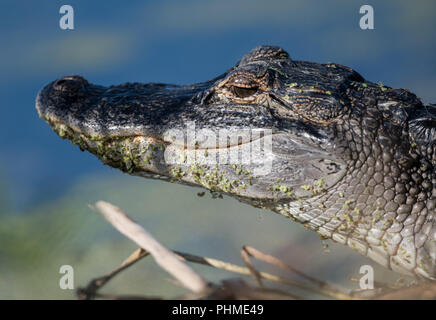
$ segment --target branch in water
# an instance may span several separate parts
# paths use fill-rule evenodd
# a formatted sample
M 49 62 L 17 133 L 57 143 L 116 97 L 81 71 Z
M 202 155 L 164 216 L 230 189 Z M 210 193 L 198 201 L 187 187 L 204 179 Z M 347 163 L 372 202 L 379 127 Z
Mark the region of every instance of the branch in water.
M 109 203 L 102 201 L 98 201 L 93 207 L 110 223 L 119 231 L 151 254 L 158 265 L 168 272 L 186 288 L 195 293 L 205 292 L 208 286 L 207 282 L 190 267 L 183 262 L 171 251 L 158 242 L 154 237 L 138 224 L 134 221 L 119 208 Z

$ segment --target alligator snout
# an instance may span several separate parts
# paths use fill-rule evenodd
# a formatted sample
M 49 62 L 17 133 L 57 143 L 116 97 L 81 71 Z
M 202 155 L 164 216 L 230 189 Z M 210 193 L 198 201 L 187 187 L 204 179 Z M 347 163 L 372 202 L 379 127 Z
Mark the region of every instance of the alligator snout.
M 40 116 L 45 119 L 57 122 L 66 123 L 68 119 L 73 119 L 72 121 L 77 125 L 85 122 L 86 119 L 94 120 L 91 118 L 93 106 L 95 106 L 97 101 L 106 88 L 102 86 L 96 86 L 91 84 L 83 77 L 76 75 L 70 75 L 54 81 L 50 83 L 40 90 L 37 96 L 36 103 L 36 107 Z

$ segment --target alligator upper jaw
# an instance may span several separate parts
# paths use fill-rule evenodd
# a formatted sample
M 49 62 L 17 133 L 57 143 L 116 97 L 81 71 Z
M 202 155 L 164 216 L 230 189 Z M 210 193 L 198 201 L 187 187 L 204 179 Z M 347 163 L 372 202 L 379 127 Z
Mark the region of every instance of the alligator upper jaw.
M 182 111 L 185 102 L 196 97 L 201 98 L 201 93 L 210 86 L 210 82 L 182 86 L 167 84 L 149 83 L 145 84 L 135 83 L 127 83 L 119 85 L 106 87 L 92 84 L 80 76 L 67 76 L 50 83 L 40 90 L 36 99 L 36 108 L 41 118 L 53 123 L 64 124 L 78 132 L 91 136 L 103 138 L 142 135 L 152 135 L 157 136 L 166 130 L 165 126 L 170 126 Z

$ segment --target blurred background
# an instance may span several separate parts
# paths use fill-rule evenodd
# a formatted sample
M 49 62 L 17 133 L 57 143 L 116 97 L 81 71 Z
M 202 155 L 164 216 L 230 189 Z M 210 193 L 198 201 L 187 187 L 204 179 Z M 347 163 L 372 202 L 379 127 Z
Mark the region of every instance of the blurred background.
M 349 278 L 359 276 L 360 265 L 369 264 L 374 267 L 376 281 L 399 278 L 348 248 L 328 242 L 323 244 L 318 236 L 274 213 L 254 209 L 229 198 L 213 200 L 209 195 L 197 197 L 198 189 L 128 176 L 101 164 L 96 158 L 61 139 L 38 116 L 34 106 L 36 94 L 45 84 L 64 75 L 79 74 L 94 83 L 106 85 L 128 82 L 161 82 L 181 84 L 200 81 L 214 77 L 233 65 L 253 47 L 263 44 L 279 45 L 288 51 L 293 59 L 339 63 L 353 68 L 369 80 L 395 87 L 408 88 L 426 103 L 436 102 L 436 1 L 385 1 L 231 0 L 209 1 L 200 0 L 168 1 L 29 1 L 1 0 L 0 5 L 0 98 L 0 299 L 75 299 L 74 291 L 59 289 L 59 266 L 67 264 L 74 267 L 76 288 L 87 284 L 90 279 L 111 270 L 134 250 L 135 246 L 89 209 L 88 205 L 98 200 L 106 200 L 121 207 L 170 248 L 242 264 L 238 250 L 246 244 L 275 255 L 309 274 L 347 289 L 358 288 Z M 105 288 L 103 292 L 157 295 L 170 297 L 186 292 L 167 281 L 168 277 L 149 257 L 118 277 Z M 361 30 L 359 8 L 365 4 L 373 5 L 375 13 L 375 30 Z M 75 30 L 61 30 L 59 9 L 65 3 L 75 9 Z M 204 267 L 193 266 L 203 275 L 213 281 L 235 276 Z M 269 267 L 259 264 L 264 270 L 273 271 Z

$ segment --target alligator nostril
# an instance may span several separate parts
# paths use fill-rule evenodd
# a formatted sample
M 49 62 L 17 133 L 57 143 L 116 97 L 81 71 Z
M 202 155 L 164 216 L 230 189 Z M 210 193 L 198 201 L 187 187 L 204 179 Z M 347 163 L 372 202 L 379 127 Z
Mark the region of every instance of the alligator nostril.
M 62 92 L 71 95 L 80 94 L 85 88 L 86 83 L 87 85 L 87 81 L 83 78 L 79 76 L 66 76 L 68 77 L 63 77 L 63 78 L 54 82 L 53 87 L 54 90 Z
M 62 79 L 60 80 L 59 80 L 55 82 L 55 86 L 59 86 L 65 83 L 67 81 L 63 79 Z

